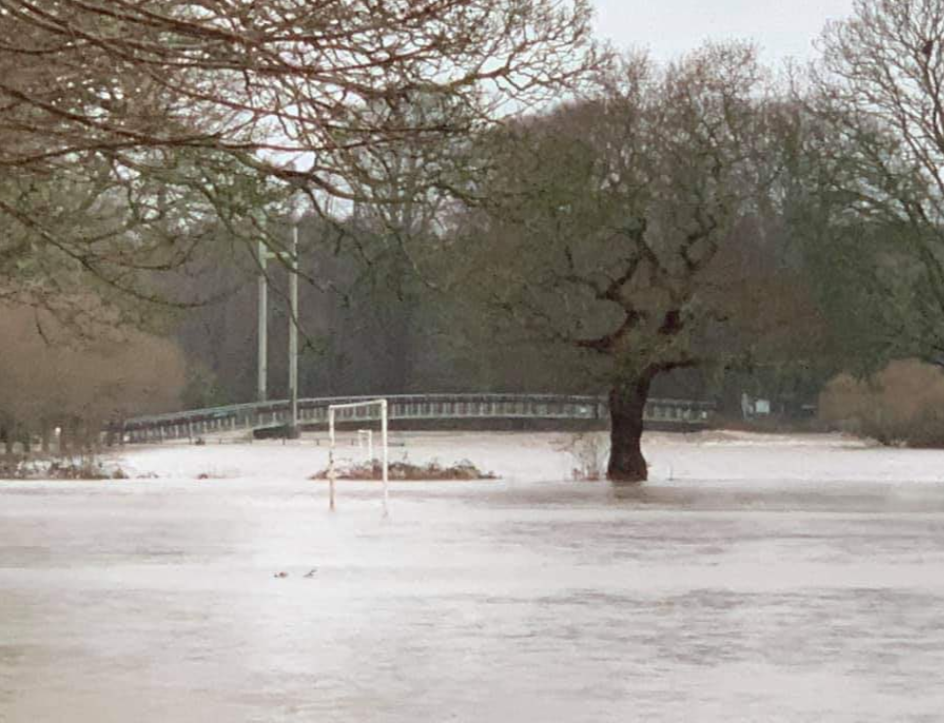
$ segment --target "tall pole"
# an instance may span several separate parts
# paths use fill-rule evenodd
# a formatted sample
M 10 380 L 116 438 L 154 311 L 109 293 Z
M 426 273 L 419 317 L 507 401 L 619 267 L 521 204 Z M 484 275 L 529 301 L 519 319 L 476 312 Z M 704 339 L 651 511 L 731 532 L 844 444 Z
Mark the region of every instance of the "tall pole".
M 290 265 L 290 303 L 289 328 L 289 361 L 290 425 L 290 436 L 297 437 L 298 417 L 298 280 L 298 221 L 296 220 L 293 226 L 293 234 Z
M 381 402 L 382 445 L 382 472 L 383 494 L 383 515 L 386 519 L 389 515 L 388 468 L 388 402 L 384 398 Z
M 335 428 L 334 424 L 335 414 L 335 409 L 329 406 L 328 412 L 329 434 L 329 448 L 328 469 L 329 491 L 329 510 L 335 511 L 335 476 L 336 476 L 334 464 L 335 436 Z
M 258 280 L 258 357 L 257 368 L 258 372 L 257 395 L 257 401 L 262 402 L 267 401 L 267 278 L 266 274 L 267 254 L 267 248 L 261 239 L 258 243 L 258 258 L 260 273 Z

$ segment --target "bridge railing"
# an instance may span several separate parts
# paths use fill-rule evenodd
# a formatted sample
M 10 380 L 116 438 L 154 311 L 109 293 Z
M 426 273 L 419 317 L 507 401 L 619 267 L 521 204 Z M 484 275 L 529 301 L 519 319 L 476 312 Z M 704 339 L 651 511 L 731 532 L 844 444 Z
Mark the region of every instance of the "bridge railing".
M 396 420 L 499 419 L 602 420 L 608 417 L 607 399 L 603 396 L 534 394 L 424 394 L 387 396 L 389 419 Z M 120 430 L 122 439 L 131 443 L 191 438 L 212 432 L 273 427 L 289 423 L 290 407 L 288 400 L 274 400 L 131 418 L 125 421 Z M 647 401 L 644 420 L 665 425 L 706 424 L 714 407 L 710 402 L 690 400 L 656 398 Z M 369 396 L 302 398 L 298 402 L 298 423 L 304 425 L 327 423 L 328 405 L 358 402 L 377 397 Z M 337 412 L 338 421 L 366 421 L 377 417 L 376 408 L 360 407 Z

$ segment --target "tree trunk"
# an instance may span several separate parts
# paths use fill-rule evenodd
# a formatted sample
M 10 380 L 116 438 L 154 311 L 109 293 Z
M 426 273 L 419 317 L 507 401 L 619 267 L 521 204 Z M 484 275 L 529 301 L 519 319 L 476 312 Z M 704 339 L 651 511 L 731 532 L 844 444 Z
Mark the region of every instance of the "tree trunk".
M 611 421 L 611 450 L 607 474 L 608 478 L 614 482 L 638 483 L 646 480 L 648 475 L 648 467 L 641 450 L 641 438 L 643 431 L 643 417 L 652 377 L 648 374 L 644 374 L 638 379 L 614 386 L 609 395 L 609 405 Z

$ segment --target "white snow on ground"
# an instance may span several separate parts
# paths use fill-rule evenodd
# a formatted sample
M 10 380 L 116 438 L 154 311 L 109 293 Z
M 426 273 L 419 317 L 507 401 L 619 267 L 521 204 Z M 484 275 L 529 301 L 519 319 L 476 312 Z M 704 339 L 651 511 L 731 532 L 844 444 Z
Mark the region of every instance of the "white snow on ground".
M 570 480 L 569 434 L 396 433 L 390 459 L 449 464 L 464 458 L 503 477 L 495 482 L 391 483 L 391 518 L 382 520 L 378 483 L 338 482 L 338 511 L 327 511 L 327 484 L 306 479 L 327 464 L 325 441 L 247 443 L 211 437 L 206 446 L 169 445 L 127 449 L 113 458 L 135 479 L 104 482 L 0 482 L 0 722 L 121 721 L 778 721 L 937 721 L 944 705 L 944 453 L 874 448 L 844 437 L 731 434 L 649 435 L 645 444 L 654 479 L 642 487 L 626 489 Z M 356 459 L 364 454 L 346 438 L 339 456 Z

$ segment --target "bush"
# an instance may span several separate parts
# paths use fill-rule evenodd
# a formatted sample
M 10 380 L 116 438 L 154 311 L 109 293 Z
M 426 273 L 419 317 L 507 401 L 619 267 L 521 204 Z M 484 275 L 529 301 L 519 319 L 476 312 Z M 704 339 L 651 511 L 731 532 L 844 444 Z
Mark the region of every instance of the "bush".
M 560 450 L 570 454 L 573 461 L 572 476 L 575 481 L 599 481 L 604 479 L 610 452 L 609 443 L 605 435 L 591 432 L 574 434 L 570 439 L 554 446 Z
M 416 465 L 405 461 L 391 462 L 388 466 L 388 476 L 390 480 L 421 481 L 454 481 L 493 480 L 498 479 L 494 473 L 481 471 L 468 460 L 463 460 L 451 466 L 443 467 L 436 460 L 424 465 Z M 341 466 L 336 469 L 336 480 L 382 480 L 382 464 L 376 460 L 367 463 Z M 308 478 L 314 480 L 323 480 L 328 478 L 328 470 L 323 470 Z
M 827 386 L 820 398 L 819 411 L 821 419 L 834 428 L 872 438 L 885 445 L 902 445 L 919 448 L 944 448 L 944 372 L 941 368 L 914 360 L 899 360 L 891 363 L 881 372 L 865 380 L 858 380 L 847 374 L 836 377 Z
M 52 429 L 60 426 L 59 451 L 77 451 L 97 447 L 99 431 L 108 420 L 119 420 L 130 415 L 152 413 L 179 408 L 179 393 L 184 384 L 185 365 L 182 353 L 174 342 L 121 324 L 105 308 L 96 308 L 94 298 L 82 298 L 89 305 L 90 328 L 84 329 L 68 324 L 46 312 L 0 304 L 0 339 L 4 340 L 0 360 L 0 427 L 5 426 L 18 433 L 21 444 L 41 433 L 50 439 Z M 73 300 L 77 309 L 84 308 L 81 300 Z
M 65 460 L 54 461 L 46 463 L 26 460 L 15 461 L 7 459 L 0 461 L 0 479 L 17 480 L 73 480 L 80 481 L 125 480 L 130 478 L 122 468 L 107 469 L 100 463 L 89 460 L 84 460 L 78 463 Z

